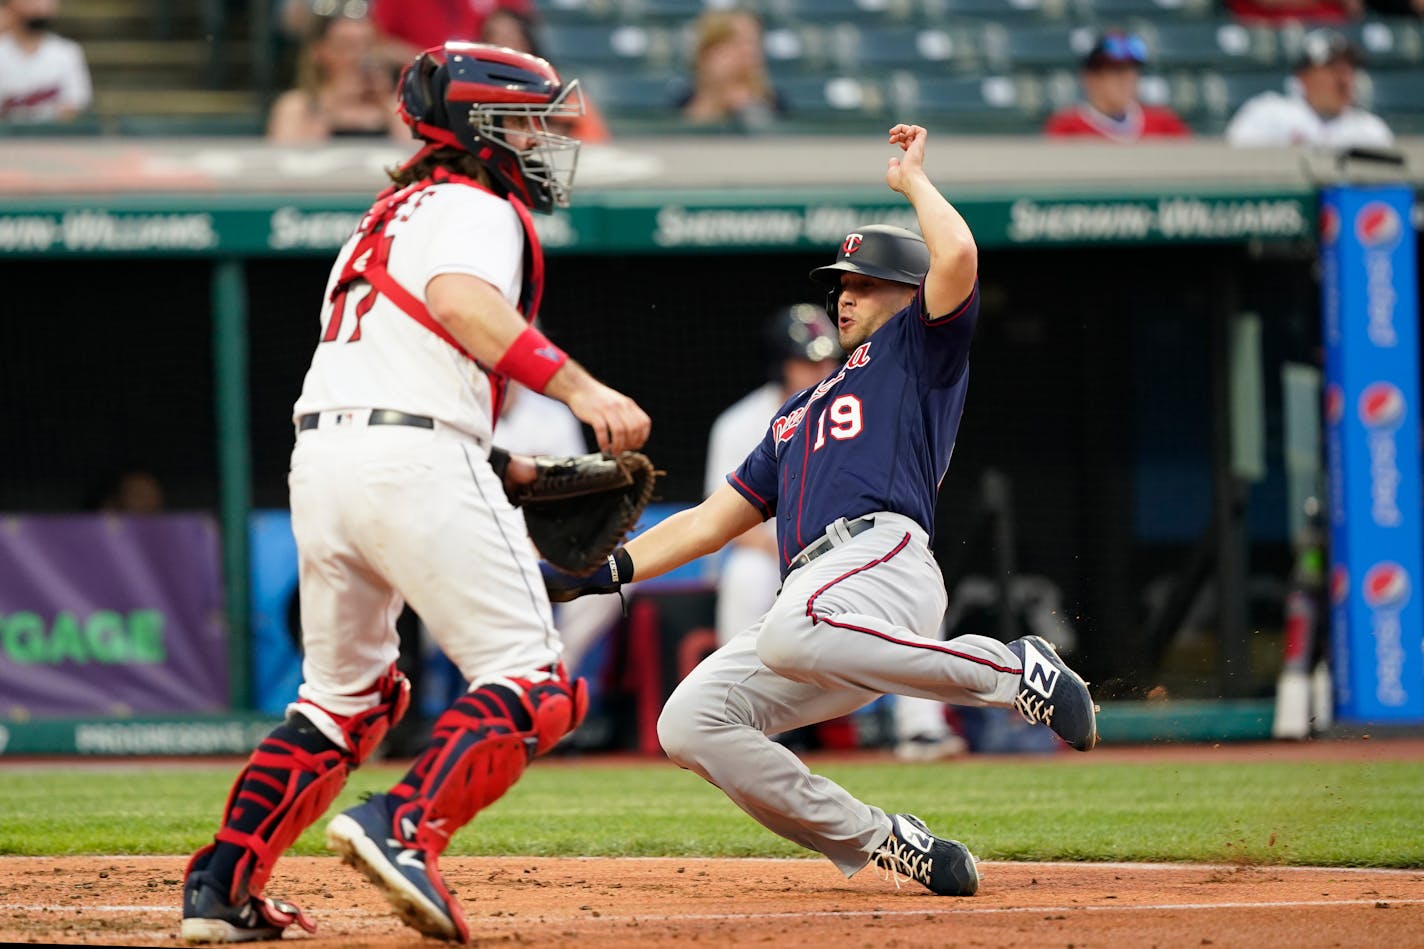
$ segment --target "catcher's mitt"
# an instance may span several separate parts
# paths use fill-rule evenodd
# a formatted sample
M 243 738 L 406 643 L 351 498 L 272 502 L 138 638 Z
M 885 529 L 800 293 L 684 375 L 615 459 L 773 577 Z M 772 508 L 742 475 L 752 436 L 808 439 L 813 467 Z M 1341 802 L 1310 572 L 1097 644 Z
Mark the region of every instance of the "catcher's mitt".
M 566 457 L 536 456 L 537 478 L 531 483 L 509 489 L 510 500 L 523 507 L 529 534 L 545 560 L 562 570 L 577 576 L 586 576 L 605 563 L 612 552 L 637 525 L 640 516 L 651 499 L 658 472 L 645 454 L 626 450 L 613 457 L 597 453 Z

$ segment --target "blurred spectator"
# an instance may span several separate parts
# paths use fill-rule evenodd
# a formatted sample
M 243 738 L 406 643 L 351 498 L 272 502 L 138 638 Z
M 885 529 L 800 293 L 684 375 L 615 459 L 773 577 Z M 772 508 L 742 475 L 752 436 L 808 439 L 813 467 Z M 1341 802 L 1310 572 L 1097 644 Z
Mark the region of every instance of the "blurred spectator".
M 696 22 L 691 86 L 675 103 L 687 121 L 697 125 L 729 125 L 745 132 L 769 128 L 777 117 L 789 111 L 787 104 L 770 81 L 764 56 L 762 24 L 754 14 L 745 9 L 707 11 Z
M 339 136 L 389 137 L 404 141 L 409 139 L 409 132 L 397 114 L 390 72 L 375 58 L 375 30 L 369 21 L 343 16 L 317 18 L 312 33 L 299 55 L 297 87 L 281 94 L 274 103 L 269 116 L 267 139 L 275 144 L 307 144 Z
M 0 33 L 0 121 L 19 122 L 50 122 L 71 119 L 91 105 L 92 84 L 83 53 L 79 45 L 50 31 L 51 21 L 58 11 L 58 0 L 4 0 L 4 10 L 9 28 Z
M 374 0 L 371 18 L 379 31 L 386 55 L 401 63 L 407 62 L 423 50 L 444 44 L 448 40 L 478 41 L 485 19 L 497 9 L 511 9 L 530 19 L 536 15 L 534 0 Z
M 769 380 L 720 412 L 710 430 L 703 494 L 712 495 L 757 445 L 780 406 L 792 395 L 821 381 L 834 369 L 842 355 L 835 327 L 821 305 L 802 303 L 779 309 L 770 319 L 762 334 Z M 716 625 L 719 646 L 757 621 L 773 603 L 781 583 L 774 518 L 750 530 L 727 545 L 719 571 Z
M 117 513 L 150 514 L 163 512 L 165 505 L 165 496 L 161 483 L 152 472 L 139 468 L 131 468 L 108 476 L 97 486 L 85 503 L 85 509 Z
M 1189 136 L 1191 131 L 1170 108 L 1144 104 L 1139 101 L 1138 90 L 1141 68 L 1147 61 L 1147 46 L 1140 36 L 1109 30 L 1100 36 L 1083 61 L 1080 73 L 1080 83 L 1085 101 L 1058 111 L 1045 123 L 1044 134 L 1056 137 L 1089 136 L 1119 142 L 1134 142 L 1147 137 L 1166 136 Z
M 480 41 L 529 53 L 547 59 L 536 40 L 534 21 L 524 14 L 513 10 L 500 8 L 493 11 L 485 19 L 481 29 Z M 604 119 L 581 86 L 584 114 L 576 119 L 551 118 L 548 123 L 553 130 L 586 143 L 607 142 L 611 136 Z M 560 75 L 566 80 L 578 77 L 566 76 Z
M 1227 0 L 1226 6 L 1239 22 L 1248 26 L 1277 27 L 1294 23 L 1342 23 L 1360 16 L 1363 12 L 1364 0 Z
M 1315 30 L 1305 35 L 1293 76 L 1287 81 L 1288 93 L 1266 92 L 1247 100 L 1230 122 L 1224 135 L 1230 144 L 1240 146 L 1268 146 L 1317 145 L 1336 147 L 1392 145 L 1394 136 L 1380 117 L 1354 106 L 1356 68 L 1362 61 L 1361 50 L 1343 35 L 1333 30 Z

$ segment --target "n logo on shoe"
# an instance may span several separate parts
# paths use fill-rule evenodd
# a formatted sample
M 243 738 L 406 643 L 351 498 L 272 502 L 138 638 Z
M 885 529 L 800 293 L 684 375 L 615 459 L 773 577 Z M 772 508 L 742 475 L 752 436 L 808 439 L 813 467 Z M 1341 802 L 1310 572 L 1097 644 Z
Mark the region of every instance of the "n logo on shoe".
M 1029 641 L 1023 642 L 1025 668 L 1023 674 L 1024 682 L 1044 697 L 1051 698 L 1061 672 Z
M 923 852 L 928 853 L 932 849 L 934 837 L 897 816 L 896 823 L 898 835 L 908 844 Z
M 423 851 L 402 847 L 395 854 L 395 862 L 400 865 L 424 872 Z M 396 840 L 387 842 L 393 846 L 400 846 Z

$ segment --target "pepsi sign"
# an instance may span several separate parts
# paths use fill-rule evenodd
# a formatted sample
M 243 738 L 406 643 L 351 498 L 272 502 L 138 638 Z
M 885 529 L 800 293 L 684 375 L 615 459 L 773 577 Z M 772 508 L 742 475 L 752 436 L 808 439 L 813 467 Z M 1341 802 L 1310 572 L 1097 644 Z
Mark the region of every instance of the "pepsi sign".
M 1322 312 L 1326 353 L 1323 413 L 1331 529 L 1330 614 L 1337 718 L 1347 722 L 1424 723 L 1424 605 L 1416 591 L 1424 574 L 1424 530 L 1421 526 L 1418 297 L 1411 189 L 1393 186 L 1337 186 L 1321 193 Z

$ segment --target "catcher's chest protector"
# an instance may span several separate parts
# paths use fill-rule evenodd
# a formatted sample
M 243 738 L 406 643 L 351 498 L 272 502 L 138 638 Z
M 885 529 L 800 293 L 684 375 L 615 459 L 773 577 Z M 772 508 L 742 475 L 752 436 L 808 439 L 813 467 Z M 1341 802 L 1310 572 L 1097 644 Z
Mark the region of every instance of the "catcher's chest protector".
M 365 281 L 378 293 L 384 295 L 409 316 L 469 359 L 474 359 L 448 331 L 435 320 L 422 300 L 399 283 L 389 273 L 386 266 L 394 239 L 384 233 L 389 222 L 404 205 L 430 187 L 440 184 L 457 184 L 494 194 L 473 179 L 437 167 L 431 176 L 397 190 L 394 186 L 381 193 L 360 224 L 360 237 L 330 293 L 333 304 L 343 299 L 355 282 Z M 523 281 L 518 308 L 528 322 L 534 322 L 542 298 L 544 283 L 544 263 L 542 250 L 529 208 L 511 194 L 505 198 L 516 212 L 524 233 Z M 487 366 L 479 364 L 492 385 L 492 426 L 497 425 L 508 381 Z M 374 302 L 373 294 L 357 312 L 358 316 Z M 359 326 L 353 339 L 359 338 Z

